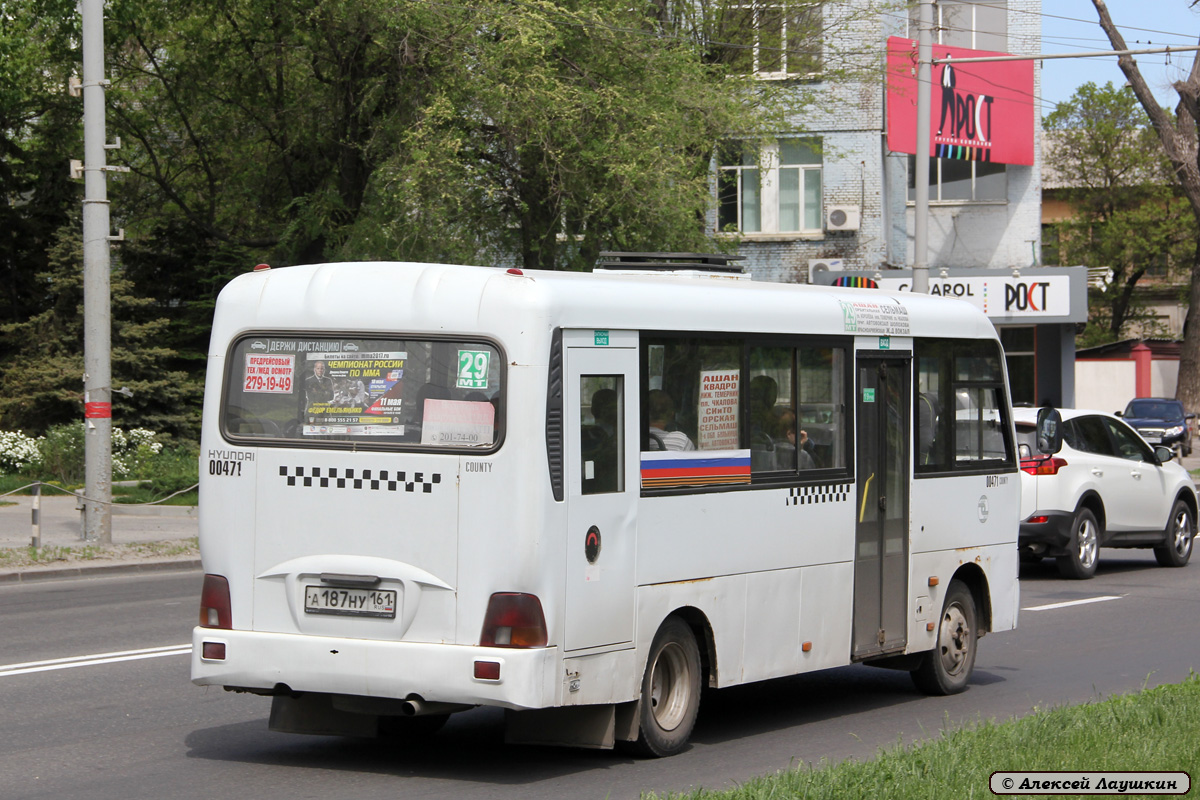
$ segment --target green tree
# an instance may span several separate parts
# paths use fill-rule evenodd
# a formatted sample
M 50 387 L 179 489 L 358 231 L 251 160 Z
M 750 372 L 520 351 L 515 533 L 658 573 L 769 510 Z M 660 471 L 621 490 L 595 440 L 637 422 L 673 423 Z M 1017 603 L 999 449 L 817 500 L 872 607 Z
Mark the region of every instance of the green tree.
M 421 118 L 403 132 L 402 145 L 381 168 L 373 187 L 379 199 L 371 234 L 399 242 L 422 215 L 480 252 L 515 256 L 525 268 L 589 268 L 601 249 L 655 250 L 717 247 L 701 223 L 712 199 L 710 160 L 715 143 L 733 131 L 753 138 L 784 127 L 785 114 L 800 107 L 801 90 L 754 83 L 749 76 L 708 62 L 690 38 L 658 30 L 642 9 L 607 0 L 584 4 L 524 3 L 516 14 L 508 3 L 476 3 L 460 24 L 475 33 L 460 40 L 461 59 L 443 75 Z
M 1120 340 L 1132 322 L 1146 322 L 1147 315 L 1135 301 L 1135 288 L 1151 266 L 1187 263 L 1196 239 L 1196 225 L 1187 202 L 1173 183 L 1168 162 L 1157 145 L 1155 133 L 1132 91 L 1109 83 L 1102 87 L 1090 82 L 1079 87 L 1071 98 L 1046 117 L 1044 127 L 1050 133 L 1044 159 L 1075 215 L 1070 220 L 1056 224 L 1060 263 L 1107 267 L 1112 277 L 1102 289 L 1092 291 L 1089 328 L 1080 343 L 1086 345 Z
M 68 157 L 82 154 L 80 130 L 81 103 L 67 93 L 67 78 L 76 70 L 77 14 L 71 0 L 0 0 L 0 322 L 17 322 L 36 310 L 37 289 L 35 276 L 47 268 L 47 255 L 55 232 L 65 221 L 81 192 L 69 179 Z
M 82 225 L 77 217 L 59 230 L 49 254 L 49 270 L 36 276 L 43 289 L 40 312 L 23 321 L 0 326 L 0 334 L 11 353 L 0 368 L 0 382 L 6 389 L 0 397 L 0 429 L 17 429 L 41 434 L 53 426 L 80 419 L 83 410 Z M 171 370 L 166 367 L 176 353 L 160 344 L 170 320 L 150 314 L 151 301 L 130 295 L 131 283 L 117 270 L 111 280 L 113 330 L 112 345 L 112 371 L 114 388 L 128 387 L 134 396 L 113 395 L 113 424 L 124 427 L 142 427 L 192 439 L 198 434 L 200 386 L 184 372 Z
M 682 13 L 685 5 L 486 0 L 467 5 L 335 0 L 226 0 L 216 3 L 134 0 L 114 8 L 108 27 L 114 64 L 111 125 L 126 144 L 117 156 L 134 171 L 114 190 L 129 238 L 146 241 L 155 232 L 189 226 L 198 249 L 192 268 L 205 271 L 217 246 L 239 248 L 253 257 L 281 265 L 347 258 L 490 260 L 501 257 L 544 268 L 588 267 L 601 248 L 712 248 L 701 222 L 712 200 L 709 166 L 713 145 L 725 134 L 749 138 L 795 127 L 804 84 L 752 81 L 744 69 L 746 45 L 720 42 L 715 36 L 745 37 L 745 20 L 716 3 L 699 16 Z M 819 31 L 796 19 L 786 47 L 796 70 L 813 67 L 800 54 L 820 50 Z M 782 53 L 784 43 L 770 40 L 763 52 Z
M 456 57 L 450 41 L 424 4 L 396 4 L 379 0 L 309 0 L 292 4 L 273 0 L 230 0 L 218 3 L 135 0 L 115 8 L 107 29 L 114 71 L 110 126 L 126 143 L 118 155 L 133 171 L 118 189 L 130 236 L 148 238 L 152 231 L 190 226 L 202 267 L 219 247 L 234 247 L 277 264 L 315 262 L 339 256 L 349 228 L 359 216 L 374 167 L 397 147 L 395 134 L 411 122 L 423 104 L 427 83 L 442 62 Z
M 1117 64 L 1129 83 L 1132 92 L 1150 119 L 1163 153 L 1169 161 L 1174 185 L 1186 200 L 1192 217 L 1200 223 L 1200 93 L 1200 53 L 1196 54 L 1189 77 L 1173 84 L 1180 100 L 1173 115 L 1159 105 L 1131 55 L 1118 56 Z M 1189 302 L 1188 318 L 1185 324 L 1176 396 L 1190 409 L 1200 408 L 1200 322 L 1195 315 L 1200 315 L 1200 237 L 1195 237 L 1190 261 Z M 1123 37 L 1114 24 L 1103 0 L 1091 0 L 1098 13 L 1100 25 L 1115 50 L 1129 50 Z M 1188 6 L 1196 7 L 1194 0 Z

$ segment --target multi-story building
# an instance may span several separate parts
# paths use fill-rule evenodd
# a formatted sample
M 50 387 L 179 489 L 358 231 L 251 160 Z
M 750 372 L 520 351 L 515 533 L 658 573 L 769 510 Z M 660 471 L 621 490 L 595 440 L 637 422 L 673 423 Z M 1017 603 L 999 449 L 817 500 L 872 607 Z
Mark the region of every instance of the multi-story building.
M 761 36 L 748 63 L 763 81 L 793 81 L 799 90 L 814 89 L 817 98 L 789 130 L 758 152 L 736 141 L 722 143 L 714 166 L 718 203 L 710 221 L 716 231 L 736 238 L 749 269 L 757 280 L 830 283 L 844 270 L 866 271 L 884 289 L 907 289 L 914 259 L 915 156 L 889 150 L 886 77 L 882 58 L 889 36 L 917 38 L 916 12 L 863 13 L 867 0 L 803 5 L 803 15 L 781 3 L 776 14 L 762 13 Z M 1041 180 L 1039 70 L 1034 61 L 1030 137 L 1034 163 L 1025 165 L 931 157 L 928 256 L 932 291 L 957 296 L 982 306 L 1002 333 L 1015 402 L 1073 404 L 1074 323 L 1086 320 L 1086 269 L 1050 269 L 1041 266 Z M 1041 0 L 941 0 L 935 4 L 935 44 L 1022 55 L 1040 53 Z M 787 20 L 817 22 L 826 33 L 820 55 L 787 46 Z M 861 76 L 849 81 L 825 79 L 826 67 L 857 57 Z M 936 124 L 940 89 L 936 70 L 932 95 Z M 875 65 L 861 63 L 862 54 L 874 54 Z

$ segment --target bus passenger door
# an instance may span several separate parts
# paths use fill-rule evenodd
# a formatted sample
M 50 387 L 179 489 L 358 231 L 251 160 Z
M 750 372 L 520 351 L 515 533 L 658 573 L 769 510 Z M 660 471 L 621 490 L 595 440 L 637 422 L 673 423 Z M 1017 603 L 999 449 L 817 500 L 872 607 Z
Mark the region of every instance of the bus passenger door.
M 910 361 L 907 357 L 870 357 L 858 357 L 856 410 L 857 474 L 853 657 L 857 660 L 902 649 L 906 645 L 908 610 L 908 529 Z
M 629 643 L 633 641 L 635 608 L 636 503 L 639 492 L 637 414 L 638 380 L 637 332 L 604 330 L 564 330 L 565 365 L 566 495 L 567 502 L 565 620 L 565 651 Z

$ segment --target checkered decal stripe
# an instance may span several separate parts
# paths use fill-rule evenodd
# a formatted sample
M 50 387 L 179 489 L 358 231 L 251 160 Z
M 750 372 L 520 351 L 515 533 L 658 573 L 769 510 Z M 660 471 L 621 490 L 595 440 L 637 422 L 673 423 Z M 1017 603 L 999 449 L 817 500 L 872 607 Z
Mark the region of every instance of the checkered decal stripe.
M 294 467 L 280 466 L 279 475 L 285 478 L 288 486 L 321 487 L 398 491 L 402 484 L 405 492 L 416 492 L 418 486 L 423 493 L 431 493 L 434 485 L 441 484 L 441 473 L 408 473 L 404 471 L 343 469 L 312 467 Z
M 786 502 L 789 506 L 836 502 L 846 502 L 849 498 L 852 484 L 846 483 L 844 484 L 830 484 L 796 487 L 790 488 Z

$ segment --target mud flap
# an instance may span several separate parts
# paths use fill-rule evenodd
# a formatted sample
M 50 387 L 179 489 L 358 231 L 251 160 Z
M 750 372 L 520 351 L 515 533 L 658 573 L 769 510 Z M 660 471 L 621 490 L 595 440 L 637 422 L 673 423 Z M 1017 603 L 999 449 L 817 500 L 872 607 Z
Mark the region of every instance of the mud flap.
M 379 717 L 375 715 L 350 712 L 335 708 L 332 695 L 320 693 L 307 693 L 297 696 L 278 695 L 273 698 L 268 728 L 275 732 L 362 737 L 377 737 Z
M 506 710 L 506 743 L 612 749 L 617 739 L 625 741 L 637 739 L 637 702 L 628 703 L 564 707 L 518 711 Z

